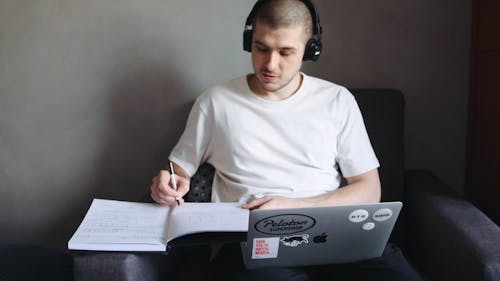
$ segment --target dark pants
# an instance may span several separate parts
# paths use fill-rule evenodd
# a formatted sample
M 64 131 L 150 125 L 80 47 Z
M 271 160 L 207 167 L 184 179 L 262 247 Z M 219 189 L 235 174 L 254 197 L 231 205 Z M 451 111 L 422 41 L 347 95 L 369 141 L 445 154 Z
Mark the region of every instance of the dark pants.
M 401 251 L 396 245 L 389 244 L 381 257 L 355 263 L 330 265 L 282 268 L 277 267 L 248 270 L 244 267 L 241 255 L 239 244 L 229 244 L 224 246 L 212 261 L 208 262 L 208 253 L 197 250 L 188 254 L 192 249 L 187 251 L 182 263 L 189 266 L 181 269 L 179 280 L 213 280 L 222 281 L 229 280 L 233 281 L 262 280 L 310 281 L 321 280 L 341 281 L 346 280 L 378 280 L 391 281 L 402 280 L 406 281 L 421 280 L 419 276 L 408 263 Z

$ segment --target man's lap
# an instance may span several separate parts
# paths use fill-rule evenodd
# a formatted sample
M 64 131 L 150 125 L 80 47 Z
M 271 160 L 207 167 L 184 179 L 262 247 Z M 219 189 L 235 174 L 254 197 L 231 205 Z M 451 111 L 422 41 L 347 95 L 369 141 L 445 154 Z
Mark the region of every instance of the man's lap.
M 372 281 L 381 280 L 387 281 L 406 280 L 410 281 L 417 280 L 421 280 L 418 274 L 407 261 L 402 252 L 399 248 L 393 244 L 388 244 L 385 249 L 383 255 L 380 257 L 368 260 L 347 264 L 327 265 L 307 267 L 306 269 L 311 277 L 311 280 L 322 280 L 326 277 L 330 280 L 368 280 Z
M 387 281 L 396 280 L 422 280 L 409 264 L 399 248 L 393 244 L 389 244 L 381 257 L 359 262 L 346 264 L 312 266 L 302 267 L 278 268 L 275 267 L 250 270 L 245 269 L 242 259 L 239 244 L 228 244 L 223 247 L 212 261 L 208 263 L 208 254 L 205 253 L 206 259 L 198 257 L 197 261 L 206 260 L 200 264 L 195 265 L 191 262 L 195 261 L 191 257 L 182 263 L 188 263 L 186 268 L 182 270 L 180 280 L 192 280 L 203 277 L 201 280 L 239 280 L 243 281 L 252 280 L 285 280 L 289 281 L 324 280 L 374 280 L 372 281 L 381 280 Z

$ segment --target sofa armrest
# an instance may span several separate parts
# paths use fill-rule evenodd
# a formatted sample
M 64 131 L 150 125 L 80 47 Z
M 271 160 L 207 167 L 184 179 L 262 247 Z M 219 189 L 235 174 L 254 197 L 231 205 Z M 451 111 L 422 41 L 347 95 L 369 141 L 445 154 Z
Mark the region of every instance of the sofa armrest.
M 0 245 L 0 280 L 4 281 L 11 280 L 40 280 L 63 281 L 72 280 L 73 264 L 70 256 L 60 250 L 37 245 Z
M 421 272 L 432 280 L 500 280 L 500 228 L 483 213 L 470 203 L 462 198 L 430 172 L 421 170 L 414 170 L 405 172 L 405 190 L 407 239 L 408 253 L 410 258 Z
M 146 280 L 151 281 L 168 280 L 167 277 L 173 272 L 174 264 L 174 258 L 171 254 L 149 253 L 103 252 L 91 252 L 69 252 L 73 257 L 73 275 L 75 281 L 133 281 Z

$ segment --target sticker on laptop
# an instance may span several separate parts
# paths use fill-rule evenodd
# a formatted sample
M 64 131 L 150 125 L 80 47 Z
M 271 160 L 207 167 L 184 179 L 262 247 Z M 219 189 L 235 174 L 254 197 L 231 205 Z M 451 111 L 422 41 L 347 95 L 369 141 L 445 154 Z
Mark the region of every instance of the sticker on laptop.
M 264 218 L 258 221 L 254 226 L 257 231 L 261 233 L 272 235 L 286 235 L 293 234 L 305 231 L 311 228 L 316 224 L 316 220 L 310 216 L 299 214 L 284 214 L 280 215 L 277 215 Z
M 299 245 L 304 243 L 305 244 L 309 243 L 309 235 L 307 234 L 301 234 L 299 235 L 285 236 L 280 240 L 285 246 L 296 247 Z
M 350 221 L 354 223 L 359 223 L 365 221 L 369 216 L 369 212 L 363 209 L 357 209 L 350 213 L 348 218 L 349 218 Z
M 252 259 L 259 259 L 276 258 L 278 254 L 279 245 L 280 239 L 279 237 L 271 237 L 269 238 L 254 238 L 253 240 L 252 251 Z
M 313 237 L 313 242 L 317 244 L 322 243 L 326 243 L 327 241 L 327 239 L 328 235 L 324 232 L 319 235 Z
M 373 215 L 373 219 L 378 222 L 386 221 L 387 220 L 391 218 L 393 214 L 392 210 L 388 208 L 384 208 L 377 210 Z

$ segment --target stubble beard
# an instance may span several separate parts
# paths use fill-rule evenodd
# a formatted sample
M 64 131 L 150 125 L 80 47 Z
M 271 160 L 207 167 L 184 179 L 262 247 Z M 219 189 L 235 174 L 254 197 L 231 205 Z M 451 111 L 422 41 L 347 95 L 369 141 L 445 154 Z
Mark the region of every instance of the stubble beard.
M 260 85 L 261 89 L 268 93 L 277 93 L 282 90 L 284 89 L 292 83 L 299 73 L 299 72 L 295 73 L 293 76 L 286 80 L 283 80 L 283 77 L 279 76 L 276 76 L 278 80 L 271 82 L 267 82 L 265 77 L 264 76 L 266 72 L 267 71 L 263 71 L 258 75 L 254 78 L 258 80 L 257 81 Z M 297 89 L 293 89 L 294 92 Z

